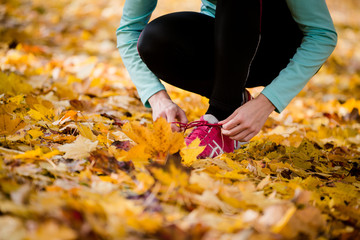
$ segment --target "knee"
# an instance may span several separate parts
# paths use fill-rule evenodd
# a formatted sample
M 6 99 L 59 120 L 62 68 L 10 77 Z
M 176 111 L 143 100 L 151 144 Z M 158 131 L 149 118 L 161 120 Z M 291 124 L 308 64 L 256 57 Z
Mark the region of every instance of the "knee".
M 157 23 L 153 21 L 153 22 L 149 23 L 143 30 L 140 35 L 137 44 L 137 49 L 139 54 L 143 59 L 149 57 L 147 56 L 152 56 L 161 49 L 162 42 L 161 37 L 163 34 L 161 28 Z
M 137 46 L 137 50 L 140 56 L 147 55 L 145 54 L 149 49 L 150 51 L 151 47 L 149 47 L 149 42 L 145 40 L 148 38 L 147 33 L 145 33 L 145 28 L 141 33 L 138 39 Z

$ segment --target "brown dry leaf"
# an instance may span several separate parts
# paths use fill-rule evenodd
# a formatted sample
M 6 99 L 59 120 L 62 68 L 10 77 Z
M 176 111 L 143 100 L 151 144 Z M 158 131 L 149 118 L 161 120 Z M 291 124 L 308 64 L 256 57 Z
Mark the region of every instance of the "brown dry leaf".
M 97 147 L 98 141 L 94 142 L 80 135 L 79 135 L 73 143 L 65 144 L 61 146 L 58 147 L 58 150 L 65 153 L 63 156 L 64 158 L 68 158 L 76 160 L 80 160 L 82 159 L 90 156 L 90 152 L 94 151 Z
M 291 239 L 302 234 L 306 235 L 310 239 L 316 239 L 317 233 L 324 230 L 326 224 L 325 219 L 321 216 L 321 212 L 315 207 L 310 206 L 300 210 L 297 210 L 293 207 L 287 210 L 281 220 L 272 226 L 271 230 L 275 233 L 280 234 L 286 238 Z
M 66 226 L 62 225 L 60 225 L 54 221 L 49 221 L 37 226 L 36 230 L 29 235 L 27 237 L 32 240 L 48 240 L 50 235 L 52 239 L 67 240 L 76 239 L 77 233 L 72 229 Z
M 9 115 L 10 114 L 0 113 L 0 135 L 11 135 L 15 133 L 17 131 L 22 128 L 26 125 L 24 121 L 22 119 L 18 118 L 14 118 Z

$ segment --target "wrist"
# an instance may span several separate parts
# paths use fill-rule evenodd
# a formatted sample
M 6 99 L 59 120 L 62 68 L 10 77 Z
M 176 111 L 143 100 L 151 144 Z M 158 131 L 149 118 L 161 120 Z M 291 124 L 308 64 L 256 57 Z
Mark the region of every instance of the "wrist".
M 256 99 L 259 101 L 260 101 L 261 106 L 262 106 L 271 113 L 271 112 L 275 110 L 275 106 L 272 103 L 266 96 L 261 93 L 260 93 Z
M 169 95 L 168 94 L 165 90 L 160 90 L 162 91 L 159 91 L 152 95 L 148 100 L 150 104 L 155 102 L 161 99 L 170 99 Z
M 170 100 L 171 102 L 171 99 L 167 92 L 164 90 L 160 90 L 162 91 L 159 91 L 152 95 L 148 100 L 149 104 L 153 107 L 156 104 L 164 100 Z

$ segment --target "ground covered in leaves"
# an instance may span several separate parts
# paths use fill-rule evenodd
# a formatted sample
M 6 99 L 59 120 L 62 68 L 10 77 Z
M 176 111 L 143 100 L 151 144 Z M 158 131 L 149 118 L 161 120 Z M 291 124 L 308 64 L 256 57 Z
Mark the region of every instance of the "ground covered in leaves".
M 14 0 L 0 2 L 0 232 L 0 239 L 240 239 L 360 239 L 360 115 L 360 48 L 359 42 L 360 23 L 357 17 L 359 4 L 356 0 L 328 1 L 339 35 L 338 47 L 328 62 L 281 115 L 275 114 L 268 120 L 260 134 L 236 152 L 211 159 L 197 160 L 196 155 L 202 150 L 195 143 L 185 148 L 182 133 L 172 133 L 167 123 L 163 120 L 152 123 L 150 110 L 143 107 L 122 63 L 116 48 L 115 31 L 119 22 L 124 1 L 116 0 L 37 1 Z M 171 96 L 187 113 L 190 120 L 197 120 L 206 109 L 207 99 L 169 87 Z M 198 10 L 200 2 L 195 1 L 173 1 L 161 1 L 155 15 L 175 10 Z M 255 96 L 261 89 L 250 89 Z

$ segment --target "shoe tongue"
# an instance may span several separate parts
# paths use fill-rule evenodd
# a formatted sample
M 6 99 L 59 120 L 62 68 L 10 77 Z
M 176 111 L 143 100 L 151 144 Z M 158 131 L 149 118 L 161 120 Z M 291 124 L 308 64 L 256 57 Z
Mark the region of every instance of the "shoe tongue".
M 219 122 L 217 118 L 214 116 L 210 114 L 206 114 L 203 116 L 203 120 L 204 120 L 211 124 L 215 124 Z

